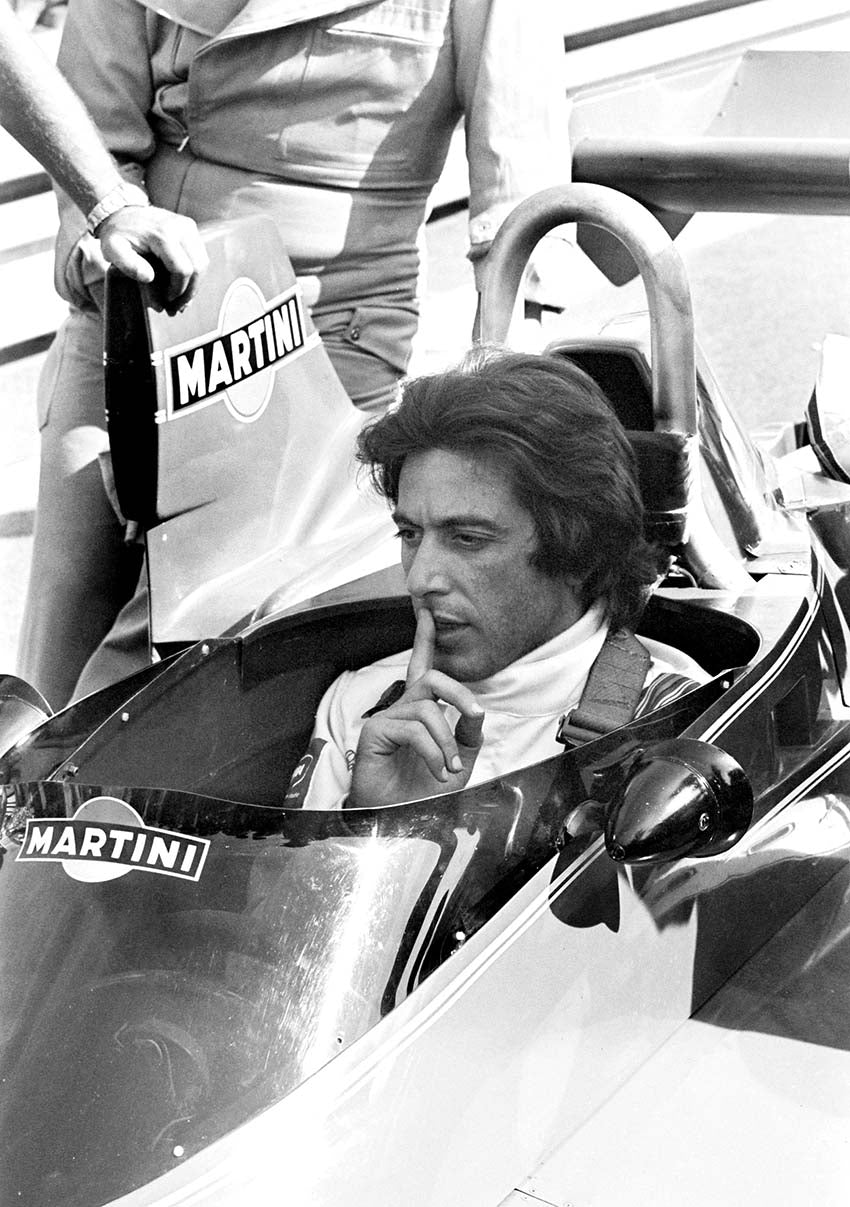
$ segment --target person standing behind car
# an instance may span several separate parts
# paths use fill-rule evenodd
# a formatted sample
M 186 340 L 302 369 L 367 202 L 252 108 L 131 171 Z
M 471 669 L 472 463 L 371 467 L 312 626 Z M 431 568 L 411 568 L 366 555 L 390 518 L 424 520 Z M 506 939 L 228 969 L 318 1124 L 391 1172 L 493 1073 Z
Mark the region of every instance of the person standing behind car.
M 126 177 L 144 188 L 154 203 L 204 221 L 264 212 L 277 222 L 317 328 L 349 397 L 363 409 L 383 410 L 407 365 L 417 324 L 422 235 L 431 189 L 440 175 L 457 121 L 464 119 L 470 182 L 470 253 L 477 275 L 501 220 L 523 196 L 569 176 L 562 40 L 554 0 L 173 0 L 71 0 L 59 56 L 60 64 L 82 96 Z M 47 361 L 40 388 L 43 468 L 33 559 L 33 585 L 25 610 L 19 668 L 55 705 L 146 664 L 145 596 L 138 592 L 115 620 L 124 599 L 115 586 L 123 527 L 111 513 L 94 459 L 107 447 L 102 427 L 101 317 L 102 257 L 75 212 L 64 206 L 56 256 L 56 285 L 73 309 Z M 84 428 L 89 450 L 70 464 L 62 458 Z
M 87 227 L 98 239 L 103 257 L 126 275 L 143 284 L 153 284 L 155 271 L 144 255 L 155 255 L 165 268 L 168 280 L 161 302 L 169 310 L 181 307 L 191 298 L 208 259 L 194 221 L 150 205 L 146 194 L 124 182 L 85 109 L 58 71 L 37 48 L 5 0 L 0 0 L 0 124 L 37 159 L 83 214 Z

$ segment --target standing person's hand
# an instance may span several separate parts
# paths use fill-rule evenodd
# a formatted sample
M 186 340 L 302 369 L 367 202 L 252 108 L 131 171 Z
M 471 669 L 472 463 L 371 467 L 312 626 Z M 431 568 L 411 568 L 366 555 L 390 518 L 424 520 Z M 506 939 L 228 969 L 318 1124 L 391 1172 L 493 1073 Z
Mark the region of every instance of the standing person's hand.
M 86 228 L 99 239 L 99 250 L 89 258 L 96 271 L 111 263 L 135 281 L 151 286 L 151 304 L 172 314 L 187 305 L 209 260 L 196 225 L 190 218 L 148 205 L 144 191 L 128 178 L 124 180 L 85 108 L 62 75 L 35 44 L 5 0 L 0 0 L 0 123 L 41 163 L 87 219 Z M 154 257 L 163 268 L 158 273 L 144 256 Z M 123 190 L 137 194 L 133 199 L 115 196 Z M 90 225 L 103 212 L 99 225 Z M 89 276 L 86 285 L 97 279 Z
M 154 285 L 156 274 L 153 266 L 145 256 L 154 256 L 164 268 L 163 284 L 154 286 L 152 299 L 155 306 L 173 314 L 184 308 L 195 294 L 201 276 L 208 266 L 208 256 L 195 222 L 189 218 L 154 206 L 130 205 L 118 210 L 103 221 L 95 232 L 105 259 L 129 277 L 143 284 Z
M 435 632 L 433 617 L 427 609 L 419 608 L 416 634 L 407 674 L 405 692 L 395 704 L 369 718 L 362 729 L 355 758 L 348 808 L 392 804 L 453 791 L 464 787 L 469 779 L 482 743 L 482 728 L 485 715 L 469 688 L 433 668 Z M 441 703 L 453 705 L 461 715 L 453 733 L 447 721 Z

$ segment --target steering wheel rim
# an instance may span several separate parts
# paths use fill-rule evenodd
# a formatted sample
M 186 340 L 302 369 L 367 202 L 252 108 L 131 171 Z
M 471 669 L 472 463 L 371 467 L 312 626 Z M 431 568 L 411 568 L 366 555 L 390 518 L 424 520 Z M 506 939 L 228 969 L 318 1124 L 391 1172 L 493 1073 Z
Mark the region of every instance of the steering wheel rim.
M 519 203 L 501 226 L 485 261 L 484 278 L 475 335 L 476 342 L 505 343 L 523 270 L 536 243 L 550 230 L 565 223 L 578 222 L 600 227 L 620 240 L 635 260 L 646 291 L 650 322 L 653 415 L 656 430 L 695 435 L 697 430 L 697 404 L 693 313 L 690 291 L 683 263 L 673 243 L 658 221 L 639 202 L 604 185 L 569 184 L 544 190 Z

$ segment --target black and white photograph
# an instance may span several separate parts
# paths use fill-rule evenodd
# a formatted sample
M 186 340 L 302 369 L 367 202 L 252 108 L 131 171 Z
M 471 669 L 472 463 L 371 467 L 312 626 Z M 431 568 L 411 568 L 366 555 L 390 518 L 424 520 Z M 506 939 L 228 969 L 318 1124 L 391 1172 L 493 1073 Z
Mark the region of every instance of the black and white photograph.
M 850 1179 L 850 2 L 824 0 L 0 0 L 0 1207 L 846 1207 Z

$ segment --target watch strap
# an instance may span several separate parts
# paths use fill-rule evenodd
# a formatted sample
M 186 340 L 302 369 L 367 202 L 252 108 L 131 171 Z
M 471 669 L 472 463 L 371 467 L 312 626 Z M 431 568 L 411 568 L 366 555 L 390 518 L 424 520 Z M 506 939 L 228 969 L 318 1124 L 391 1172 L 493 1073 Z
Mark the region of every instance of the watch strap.
M 139 187 L 127 181 L 122 180 L 111 189 L 92 209 L 86 217 L 86 228 L 89 233 L 94 234 L 99 226 L 111 215 L 128 206 L 148 206 L 150 202 L 145 192 Z

